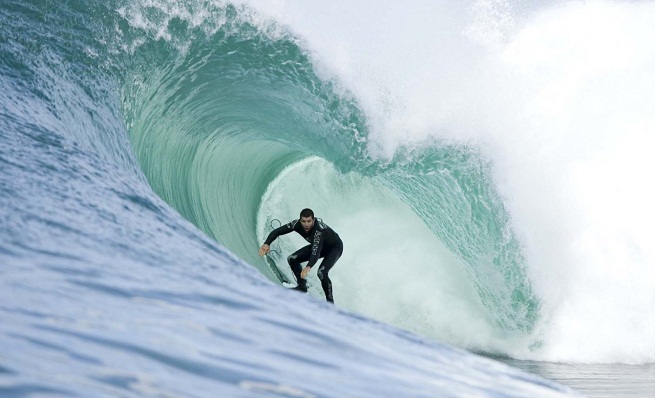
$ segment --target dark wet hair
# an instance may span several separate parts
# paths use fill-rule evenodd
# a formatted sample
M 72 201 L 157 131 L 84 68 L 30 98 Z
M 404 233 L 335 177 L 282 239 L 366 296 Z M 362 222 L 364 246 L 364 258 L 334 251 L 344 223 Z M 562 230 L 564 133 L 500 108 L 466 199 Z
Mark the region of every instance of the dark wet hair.
M 300 216 L 301 218 L 306 217 L 304 218 L 310 217 L 313 219 L 315 218 L 314 213 L 311 209 L 307 208 L 305 208 L 300 212 Z

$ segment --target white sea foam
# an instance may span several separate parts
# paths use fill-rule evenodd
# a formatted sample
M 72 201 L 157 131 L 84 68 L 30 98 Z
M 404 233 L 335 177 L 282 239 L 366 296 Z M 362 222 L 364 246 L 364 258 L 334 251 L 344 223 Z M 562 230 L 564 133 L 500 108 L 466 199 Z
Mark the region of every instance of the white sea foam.
M 435 339 L 464 347 L 493 347 L 499 351 L 497 337 L 502 333 L 493 323 L 457 258 L 440 243 L 419 217 L 388 190 L 378 183 L 355 174 L 342 175 L 327 162 L 319 158 L 310 158 L 287 167 L 270 186 L 263 198 L 258 223 L 260 241 L 264 240 L 270 229 L 265 215 L 276 215 L 284 223 L 298 218 L 300 209 L 308 207 L 339 233 L 344 242 L 344 254 L 330 273 L 336 301 L 339 307 L 348 309 Z M 308 243 L 296 234 L 292 234 L 275 242 L 283 254 L 277 259 L 278 267 L 293 281 L 293 276 L 285 260 L 286 256 Z M 324 297 L 320 283 L 313 273 L 309 277 L 310 293 L 320 299 Z
M 301 36 L 320 71 L 338 78 L 359 100 L 371 125 L 369 144 L 373 153 L 389 157 L 399 145 L 424 142 L 429 136 L 478 146 L 493 163 L 493 180 L 512 218 L 512 225 L 523 246 L 532 283 L 544 306 L 543 322 L 537 332 L 545 344 L 538 352 L 516 354 L 556 360 L 640 362 L 655 361 L 655 254 L 653 234 L 655 189 L 649 174 L 654 168 L 655 157 L 649 156 L 655 123 L 655 76 L 655 7 L 654 3 L 596 1 L 544 4 L 540 2 L 518 6 L 505 1 L 392 3 L 335 1 L 328 4 L 289 0 L 260 8 Z

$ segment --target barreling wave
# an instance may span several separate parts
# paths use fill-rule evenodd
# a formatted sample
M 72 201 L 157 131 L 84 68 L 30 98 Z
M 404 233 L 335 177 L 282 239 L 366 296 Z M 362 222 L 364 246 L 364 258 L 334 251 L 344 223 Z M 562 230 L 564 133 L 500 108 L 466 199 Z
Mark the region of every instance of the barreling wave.
M 180 247 L 192 235 L 190 257 L 204 257 L 206 248 L 232 265 L 234 258 L 218 249 L 158 199 L 150 187 L 180 214 L 274 282 L 287 271 L 283 255 L 299 247 L 291 235 L 280 239 L 276 266 L 258 257 L 256 252 L 273 219 L 290 220 L 304 207 L 311 207 L 345 239 L 345 253 L 331 273 L 337 305 L 459 346 L 538 360 L 645 363 L 652 361 L 652 312 L 651 187 L 647 183 L 653 160 L 648 154 L 653 114 L 652 4 L 599 2 L 551 6 L 543 4 L 526 16 L 510 2 L 443 2 L 433 8 L 390 6 L 402 15 L 369 13 L 368 5 L 358 3 L 353 10 L 363 25 L 407 27 L 397 39 L 369 49 L 381 33 L 375 29 L 358 30 L 337 5 L 334 15 L 306 13 L 312 5 L 292 6 L 287 17 L 264 18 L 265 5 L 256 1 L 122 0 L 104 2 L 8 0 L 0 8 L 0 163 L 0 193 L 5 225 L 0 255 L 31 264 L 75 258 L 83 267 L 119 253 L 149 266 L 160 264 L 162 255 L 186 268 L 179 275 L 191 274 L 199 262 L 188 261 Z M 305 26 L 305 22 L 344 23 L 325 36 L 322 26 Z M 438 24 L 423 17 L 423 10 L 440 19 Z M 340 59 L 344 36 L 352 40 Z M 118 274 L 129 271 L 111 263 Z
M 310 187 L 309 181 L 332 179 L 337 182 L 316 194 L 326 200 L 318 206 L 326 213 L 337 210 L 329 199 L 369 187 L 371 195 L 387 195 L 399 199 L 432 233 L 428 240 L 439 240 L 453 253 L 475 294 L 468 301 L 481 303 L 491 324 L 502 334 L 528 335 L 539 316 L 539 304 L 527 277 L 519 243 L 511 231 L 508 215 L 489 181 L 489 164 L 474 148 L 435 141 L 400 149 L 392 159 L 379 159 L 368 153 L 368 120 L 354 99 L 337 81 L 321 78 L 301 41 L 269 21 L 260 21 L 249 8 L 229 5 L 205 5 L 195 9 L 191 1 L 172 12 L 166 1 L 150 7 L 125 7 L 119 10 L 123 18 L 116 22 L 122 33 L 122 46 L 132 54 L 123 69 L 122 106 L 135 154 L 152 188 L 187 219 L 273 280 L 278 273 L 256 255 L 265 223 L 284 215 L 262 214 L 264 193 L 280 174 L 304 159 L 323 159 L 289 186 L 284 198 L 296 205 L 295 195 Z M 430 259 L 426 252 L 425 261 L 411 266 L 417 271 L 441 266 L 439 259 Z M 392 208 L 378 210 L 374 216 L 384 220 Z M 388 314 L 388 320 L 402 317 L 398 314 Z M 402 236 L 393 244 L 402 245 Z

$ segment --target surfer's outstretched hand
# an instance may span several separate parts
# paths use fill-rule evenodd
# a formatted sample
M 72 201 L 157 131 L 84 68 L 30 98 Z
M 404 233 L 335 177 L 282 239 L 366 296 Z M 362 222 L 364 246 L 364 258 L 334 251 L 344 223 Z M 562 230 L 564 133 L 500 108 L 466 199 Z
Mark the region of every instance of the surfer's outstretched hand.
M 306 279 L 311 269 L 311 267 L 309 266 L 305 266 L 303 270 L 301 272 L 301 278 Z
M 270 251 L 270 246 L 267 244 L 263 244 L 259 250 L 259 255 L 262 256 L 263 256 L 269 253 Z

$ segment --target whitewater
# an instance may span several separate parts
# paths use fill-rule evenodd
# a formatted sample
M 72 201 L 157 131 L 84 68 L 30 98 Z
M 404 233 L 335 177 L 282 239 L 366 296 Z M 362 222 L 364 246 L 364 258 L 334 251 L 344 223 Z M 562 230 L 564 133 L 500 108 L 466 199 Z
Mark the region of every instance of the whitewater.
M 0 396 L 169 396 L 302 397 L 457 396 L 558 397 L 579 395 L 556 380 L 592 396 L 641 396 L 655 385 L 655 253 L 652 226 L 655 222 L 652 148 L 655 104 L 655 3 L 648 2 L 575 1 L 421 1 L 382 5 L 376 2 L 120 0 L 103 2 L 7 0 L 0 7 L 0 346 Z M 319 280 L 311 274 L 307 296 L 282 288 L 282 281 L 292 279 L 285 257 L 305 243 L 298 235 L 278 238 L 268 259 L 257 256 L 259 247 L 272 227 L 296 218 L 303 207 L 311 207 L 344 241 L 344 254 L 331 272 L 336 306 L 324 302 Z

